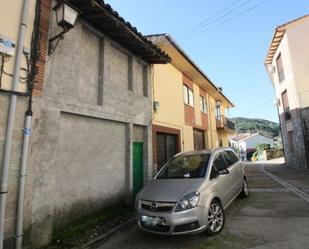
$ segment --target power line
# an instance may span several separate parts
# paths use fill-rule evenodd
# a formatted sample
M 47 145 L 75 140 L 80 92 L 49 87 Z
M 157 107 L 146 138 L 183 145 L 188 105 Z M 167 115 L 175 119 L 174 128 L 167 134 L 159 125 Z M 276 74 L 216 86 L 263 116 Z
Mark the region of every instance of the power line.
M 205 19 L 199 23 L 192 27 L 192 31 L 193 30 L 212 20 L 214 18 L 215 18 L 225 11 L 229 9 L 235 5 L 238 5 L 239 4 L 239 0 L 236 0 L 236 1 L 224 8 L 220 10 L 214 14 L 209 17 Z
M 182 39 L 190 38 L 194 35 L 196 35 L 204 32 L 208 30 L 224 24 L 229 21 L 233 20 L 249 12 L 250 12 L 259 7 L 267 2 L 271 1 L 269 0 L 264 0 L 252 6 L 237 14 L 226 19 L 223 17 L 226 17 L 230 15 L 234 11 L 229 11 L 229 12 L 213 20 L 206 23 L 201 27 L 196 30 L 189 32 L 186 37 L 183 35 Z M 223 21 L 212 26 L 210 25 L 216 22 L 221 19 L 225 19 Z M 248 0 L 248 1 L 242 4 L 243 5 L 252 1 L 253 0 Z
M 273 98 L 271 99 L 257 107 L 256 107 L 247 113 L 241 116 L 243 116 L 244 117 L 253 112 L 263 107 L 273 101 Z
M 207 18 L 198 24 L 193 27 L 191 32 L 187 34 L 193 33 L 200 30 L 202 28 L 215 22 L 228 16 L 234 12 L 235 10 L 240 9 L 246 5 L 247 5 L 253 1 L 255 0 L 247 0 L 246 2 L 242 3 L 239 6 L 239 1 L 234 2 L 230 5 L 223 9 L 219 11 L 213 15 Z M 229 11 L 225 13 L 225 11 L 229 9 L 236 5 L 236 8 L 233 8 Z

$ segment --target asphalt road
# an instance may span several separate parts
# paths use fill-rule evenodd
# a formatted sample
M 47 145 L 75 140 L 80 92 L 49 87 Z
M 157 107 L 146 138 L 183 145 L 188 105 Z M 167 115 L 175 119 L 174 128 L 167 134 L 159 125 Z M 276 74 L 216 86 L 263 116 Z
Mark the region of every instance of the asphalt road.
M 139 230 L 136 224 L 133 225 L 125 230 L 120 231 L 96 248 L 105 249 L 183 249 L 188 248 L 193 249 L 250 248 L 261 249 L 259 248 L 302 249 L 309 248 L 309 203 L 306 199 L 309 195 L 309 171 L 296 170 L 277 165 L 267 165 L 249 164 L 245 167 L 251 192 L 249 198 L 243 200 L 238 198 L 226 211 L 226 215 L 227 219 L 224 231 L 218 236 L 210 237 L 204 233 L 196 235 L 184 236 L 162 236 L 149 234 Z

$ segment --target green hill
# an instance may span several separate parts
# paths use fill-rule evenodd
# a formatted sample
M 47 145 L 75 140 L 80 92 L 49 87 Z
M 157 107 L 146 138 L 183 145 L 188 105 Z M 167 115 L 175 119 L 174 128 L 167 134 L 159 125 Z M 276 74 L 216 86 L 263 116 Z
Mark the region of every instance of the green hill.
M 274 122 L 262 119 L 254 119 L 239 117 L 230 119 L 236 124 L 237 121 L 238 125 L 238 132 L 240 133 L 253 132 L 257 132 L 262 135 L 272 138 L 274 138 L 278 136 L 280 131 L 279 124 Z

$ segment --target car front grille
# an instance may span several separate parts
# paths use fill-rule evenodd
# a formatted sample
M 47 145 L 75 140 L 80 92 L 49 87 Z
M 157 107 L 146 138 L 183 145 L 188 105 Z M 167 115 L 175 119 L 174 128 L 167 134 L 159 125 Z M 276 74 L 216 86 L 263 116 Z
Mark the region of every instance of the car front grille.
M 170 212 L 174 207 L 176 203 L 172 202 L 158 202 L 145 200 L 141 200 L 141 205 L 142 209 L 149 211 L 156 212 Z
M 148 225 L 144 223 L 141 223 L 141 226 L 145 229 L 155 232 L 159 232 L 168 233 L 170 229 L 170 226 L 164 225 Z

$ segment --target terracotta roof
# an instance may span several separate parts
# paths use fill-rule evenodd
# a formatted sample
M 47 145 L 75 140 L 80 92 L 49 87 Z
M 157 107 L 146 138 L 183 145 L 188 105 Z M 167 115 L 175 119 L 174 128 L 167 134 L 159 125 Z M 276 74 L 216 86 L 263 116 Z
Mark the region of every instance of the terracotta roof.
M 272 139 L 273 139 L 273 138 L 259 134 L 260 133 L 239 133 L 239 134 L 234 136 L 229 139 L 230 140 L 239 141 L 243 141 L 254 136 L 261 136 L 265 138 Z
M 153 34 L 155 35 L 151 35 L 145 36 L 155 44 L 159 44 L 157 45 L 160 46 L 165 45 L 161 43 L 165 39 L 173 46 L 179 51 L 179 52 L 195 69 L 197 71 L 202 75 L 202 77 L 206 79 L 214 89 L 218 91 L 221 96 L 233 107 L 236 106 L 223 94 L 222 89 L 221 89 L 214 84 L 209 78 L 193 61 L 186 53 L 176 42 L 170 35 L 166 34 Z
M 251 136 L 253 134 L 251 133 L 240 133 L 237 135 L 235 135 L 230 138 L 230 140 L 239 141 L 240 141 Z
M 68 0 L 67 2 L 73 7 L 77 9 L 81 18 L 94 27 L 114 40 L 134 54 L 140 57 L 150 64 L 164 64 L 170 62 L 170 57 L 160 49 L 156 47 L 153 43 L 144 37 L 132 24 L 128 22 L 115 11 L 109 4 L 105 4 L 104 0 Z
M 285 33 L 287 26 L 293 23 L 303 19 L 307 17 L 309 17 L 309 14 L 303 16 L 293 20 L 281 25 L 276 28 L 273 36 L 272 41 L 269 48 L 265 61 L 265 65 L 268 65 L 272 63 L 274 55 L 276 52 L 278 48 Z

